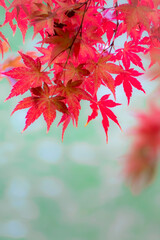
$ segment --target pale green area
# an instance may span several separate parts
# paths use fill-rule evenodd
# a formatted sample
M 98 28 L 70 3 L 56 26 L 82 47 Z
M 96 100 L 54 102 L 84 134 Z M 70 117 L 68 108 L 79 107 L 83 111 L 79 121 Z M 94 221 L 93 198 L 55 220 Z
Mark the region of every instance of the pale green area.
M 66 132 L 63 144 L 61 141 L 61 127 L 56 127 L 58 120 L 56 120 L 48 134 L 46 134 L 46 126 L 42 117 L 37 121 L 21 135 L 22 128 L 23 130 L 26 111 L 20 111 L 10 117 L 11 112 L 21 97 L 4 102 L 10 91 L 10 87 L 5 78 L 0 84 L 0 114 L 1 118 L 0 137 L 0 240 L 10 240 L 14 239 L 23 240 L 138 240 L 160 240 L 160 177 L 158 176 L 152 185 L 141 193 L 139 196 L 133 196 L 128 188 L 124 185 L 121 170 L 123 159 L 129 145 L 130 139 L 125 135 L 125 131 L 134 124 L 134 120 L 130 113 L 135 109 L 143 109 L 146 105 L 146 97 L 141 93 L 135 91 L 129 109 L 124 94 L 120 94 L 117 101 L 125 103 L 115 110 L 123 130 L 123 134 L 116 125 L 111 123 L 109 131 L 109 144 L 105 144 L 105 135 L 102 127 L 100 118 L 92 122 L 85 128 L 88 113 L 90 113 L 89 106 L 83 102 L 79 125 L 77 129 L 70 126 Z M 28 50 L 33 50 L 31 42 L 27 41 L 27 47 L 23 47 L 21 34 L 18 31 L 14 38 L 10 38 L 11 33 L 9 28 L 5 28 L 4 32 L 8 38 L 14 53 L 14 50 L 25 49 L 24 52 Z M 153 87 L 152 83 L 144 84 L 147 93 L 152 91 Z

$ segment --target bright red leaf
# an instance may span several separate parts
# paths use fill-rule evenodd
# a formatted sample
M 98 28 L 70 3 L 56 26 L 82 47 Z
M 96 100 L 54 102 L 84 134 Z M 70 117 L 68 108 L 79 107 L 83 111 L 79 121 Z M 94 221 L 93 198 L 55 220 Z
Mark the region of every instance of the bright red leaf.
M 102 117 L 102 124 L 106 134 L 106 140 L 108 143 L 108 134 L 109 122 L 108 118 L 109 118 L 113 121 L 121 128 L 118 121 L 116 115 L 108 108 L 111 108 L 122 104 L 116 103 L 112 100 L 110 100 L 108 99 L 110 95 L 109 93 L 108 95 L 104 95 L 99 101 L 91 103 L 90 108 L 91 106 L 92 112 L 93 113 L 89 116 L 88 117 L 87 123 L 86 125 L 92 120 L 96 118 L 98 115 L 98 110 L 100 110 Z
M 120 48 L 116 50 L 116 58 L 120 60 L 122 60 L 122 62 L 124 66 L 126 69 L 130 68 L 130 62 L 131 62 L 137 66 L 138 66 L 144 70 L 144 69 L 141 58 L 135 53 L 144 52 L 145 48 L 137 45 L 137 44 L 134 43 L 134 41 L 131 41 L 127 42 L 127 40 L 124 44 L 124 48 Z
M 115 79 L 115 85 L 116 87 L 122 84 L 123 84 L 123 88 L 128 100 L 128 104 L 129 106 L 131 95 L 132 97 L 132 86 L 138 89 L 139 90 L 143 91 L 145 94 L 144 88 L 143 90 L 141 83 L 133 76 L 137 76 L 141 75 L 140 73 L 132 69 L 128 69 L 127 71 L 119 74 Z
M 87 68 L 90 72 L 91 73 L 90 77 L 93 79 L 94 83 L 94 92 L 95 94 L 102 83 L 108 87 L 110 89 L 114 96 L 115 98 L 115 91 L 114 80 L 111 74 L 117 74 L 123 71 L 123 69 L 119 66 L 109 62 L 111 57 L 110 55 L 103 57 L 99 57 L 97 61 L 93 61 L 93 60 L 88 61 Z
M 2 73 L 5 75 L 13 78 L 19 80 L 13 87 L 10 94 L 7 98 L 6 100 L 10 99 L 11 98 L 20 94 L 23 94 L 31 88 L 42 86 L 43 81 L 44 82 L 48 84 L 51 84 L 51 82 L 48 76 L 48 73 L 46 72 L 41 71 L 41 63 L 39 58 L 38 58 L 35 60 L 29 56 L 25 54 L 19 52 L 21 56 L 26 67 L 21 67 L 13 68 L 12 70 Z
M 52 95 L 48 86 L 45 82 L 43 88 L 39 87 L 30 89 L 30 90 L 33 96 L 25 98 L 21 101 L 18 104 L 13 111 L 12 114 L 16 111 L 21 109 L 30 108 L 27 113 L 25 126 L 23 130 L 24 131 L 37 119 L 43 114 L 44 119 L 47 125 L 47 133 L 49 130 L 51 125 L 55 119 L 56 117 L 56 111 L 58 111 L 64 113 L 69 114 L 68 110 L 64 102 L 63 103 L 64 97 L 58 96 L 52 96 Z
M 153 10 L 149 7 L 145 5 L 142 5 L 140 0 L 132 0 L 131 3 L 127 4 L 127 3 L 119 5 L 116 9 L 117 10 L 122 13 L 122 18 L 124 21 L 127 27 L 127 31 L 129 35 L 132 29 L 133 30 L 136 26 L 140 24 L 149 32 L 150 32 L 150 24 L 149 15 Z
M 69 111 L 74 120 L 75 120 L 76 126 L 78 126 L 78 123 L 79 111 L 81 108 L 80 104 L 80 100 L 85 100 L 92 101 L 92 97 L 84 90 L 81 88 L 80 87 L 83 81 L 79 80 L 72 82 L 72 80 L 71 80 L 67 82 L 66 86 L 62 83 L 61 82 L 57 84 L 56 88 L 54 86 L 53 89 L 55 89 L 56 93 L 60 95 L 61 96 L 65 97 L 65 100 L 68 106 Z

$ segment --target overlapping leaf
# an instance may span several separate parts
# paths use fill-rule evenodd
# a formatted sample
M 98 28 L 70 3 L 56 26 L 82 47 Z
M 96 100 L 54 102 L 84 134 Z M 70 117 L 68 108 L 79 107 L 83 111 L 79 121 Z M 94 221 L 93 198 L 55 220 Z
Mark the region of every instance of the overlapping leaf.
M 92 97 L 84 90 L 81 88 L 80 87 L 83 81 L 79 80 L 72 82 L 72 80 L 71 80 L 67 82 L 66 87 L 63 83 L 59 83 L 56 88 L 55 92 L 61 96 L 65 97 L 65 100 L 68 105 L 69 113 L 70 111 L 71 115 L 75 121 L 77 127 L 78 123 L 79 111 L 81 109 L 80 102 L 82 99 L 85 100 L 92 101 Z M 53 88 L 55 88 L 54 86 Z
M 107 55 L 109 56 L 105 56 L 99 57 L 100 58 L 96 61 L 92 61 L 94 60 L 89 61 L 87 65 L 87 69 L 90 71 L 91 75 L 90 77 L 93 79 L 94 83 L 94 92 L 95 94 L 102 83 L 104 84 L 110 89 L 114 96 L 115 96 L 115 91 L 114 80 L 111 74 L 117 74 L 123 71 L 123 69 L 119 66 L 113 63 L 107 62 L 110 60 L 111 56 Z
M 144 88 L 143 90 L 141 83 L 134 77 L 137 76 L 141 75 L 142 74 L 137 71 L 132 69 L 128 69 L 127 71 L 119 74 L 115 79 L 115 87 L 119 86 L 119 85 L 123 84 L 123 88 L 125 93 L 128 100 L 128 104 L 129 106 L 131 95 L 132 97 L 132 86 L 139 90 L 143 91 L 145 94 Z
M 88 118 L 86 126 L 91 120 L 95 119 L 98 115 L 98 111 L 100 110 L 102 117 L 102 124 L 106 134 L 106 140 L 108 143 L 108 134 L 109 122 L 108 118 L 109 118 L 113 121 L 121 128 L 118 121 L 116 115 L 109 109 L 111 108 L 122 104 L 116 103 L 112 100 L 110 100 L 108 99 L 110 95 L 108 94 L 109 95 L 104 95 L 99 101 L 91 103 L 90 108 L 91 106 L 92 112 L 92 113 Z
M 144 69 L 141 58 L 135 53 L 144 52 L 145 48 L 135 44 L 133 41 L 129 41 L 129 42 L 126 41 L 123 48 L 120 48 L 116 50 L 116 58 L 120 60 L 122 60 L 122 62 L 125 68 L 128 69 L 130 66 L 130 62 L 131 62 L 137 66 L 138 66 L 144 70 Z
M 48 73 L 46 72 L 41 71 L 41 63 L 39 58 L 38 58 L 35 60 L 26 54 L 20 53 L 21 56 L 26 67 L 21 67 L 13 68 L 12 70 L 2 73 L 5 75 L 18 80 L 16 84 L 13 87 L 10 94 L 9 95 L 6 100 L 10 99 L 10 98 L 24 93 L 30 89 L 31 88 L 42 86 L 43 81 L 44 82 L 48 84 L 51 84 L 51 82 L 48 76 Z
M 140 4 L 140 1 L 138 0 L 132 0 L 131 3 L 127 4 L 128 3 L 122 4 L 116 8 L 117 10 L 123 14 L 122 17 L 123 20 L 124 18 L 124 21 L 127 27 L 127 31 L 129 35 L 131 31 L 131 30 L 139 24 L 140 24 L 145 27 L 145 28 L 149 33 L 150 31 L 150 24 L 149 15 L 153 10 L 149 7 L 145 5 Z
M 29 15 L 30 25 L 33 26 L 34 26 L 34 33 L 33 37 L 37 34 L 42 31 L 46 28 L 46 29 L 49 34 L 53 34 L 54 32 L 54 19 L 56 16 L 56 12 L 54 11 L 53 10 L 49 4 L 46 5 L 42 3 L 34 3 L 31 13 Z
M 67 50 L 68 50 L 71 45 L 73 41 L 73 37 L 70 37 L 70 35 L 68 31 L 57 30 L 57 34 L 59 35 L 49 37 L 44 39 L 43 42 L 44 43 L 51 44 L 49 45 L 53 46 L 50 57 L 49 65 L 51 65 L 56 58 L 61 54 L 65 52 Z
M 63 103 L 64 97 L 58 96 L 52 96 L 52 94 L 50 94 L 50 90 L 47 84 L 45 82 L 43 88 L 41 87 L 31 88 L 30 90 L 33 96 L 25 98 L 21 101 L 18 104 L 13 111 L 12 114 L 16 111 L 21 109 L 30 108 L 27 113 L 25 126 L 23 130 L 24 131 L 37 119 L 43 114 L 44 119 L 47 125 L 47 133 L 49 130 L 51 125 L 55 119 L 56 117 L 56 111 L 59 111 L 66 114 L 69 114 L 68 110 L 64 102 Z

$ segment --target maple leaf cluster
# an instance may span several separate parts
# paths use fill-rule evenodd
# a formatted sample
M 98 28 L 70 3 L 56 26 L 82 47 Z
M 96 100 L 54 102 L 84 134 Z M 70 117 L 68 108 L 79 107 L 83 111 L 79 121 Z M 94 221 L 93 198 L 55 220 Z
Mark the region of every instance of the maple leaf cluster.
M 154 178 L 155 174 L 157 170 L 160 150 L 160 108 L 151 102 L 150 104 L 150 108 L 148 112 L 144 113 L 141 112 L 137 114 L 138 124 L 130 131 L 134 137 L 134 141 L 131 148 L 129 152 L 125 157 L 124 174 L 127 180 L 127 182 L 130 186 L 134 194 L 135 193 L 139 193 L 142 189 L 150 184 Z
M 91 0 L 14 0 L 9 5 L 8 1 L 0 0 L 0 6 L 5 9 L 5 19 L 1 27 L 9 23 L 14 35 L 18 26 L 22 34 L 24 40 L 28 28 L 33 27 L 33 38 L 38 34 L 41 38 L 36 47 L 38 57 L 36 58 L 24 53 L 19 52 L 23 63 L 16 67 L 13 66 L 9 71 L 1 71 L 1 74 L 16 80 L 7 99 L 29 92 L 30 96 L 19 102 L 12 113 L 21 109 L 29 108 L 26 117 L 26 122 L 23 131 L 27 129 L 34 121 L 42 115 L 47 125 L 48 132 L 56 117 L 56 113 L 60 112 L 62 115 L 58 125 L 62 124 L 62 138 L 67 127 L 70 122 L 77 126 L 81 107 L 81 100 L 89 101 L 92 113 L 88 117 L 87 124 L 101 113 L 102 119 L 102 125 L 105 131 L 107 142 L 108 138 L 109 119 L 113 120 L 117 125 L 121 128 L 116 116 L 111 109 L 122 104 L 117 103 L 116 94 L 118 90 L 118 86 L 122 85 L 129 106 L 132 95 L 133 87 L 145 93 L 145 91 L 137 78 L 145 72 L 142 60 L 142 54 L 150 54 L 150 68 L 157 60 L 156 50 L 160 40 L 160 12 L 159 8 L 160 0 L 127 0 L 122 4 L 117 0 L 111 1 L 103 0 L 99 1 Z M 3 54 L 3 43 L 4 41 L 9 45 L 7 38 L 0 31 L 0 49 Z M 98 99 L 98 92 L 101 86 L 105 86 L 109 93 Z M 119 46 L 120 39 L 123 34 L 124 43 Z M 110 96 L 114 98 L 114 100 L 110 99 Z

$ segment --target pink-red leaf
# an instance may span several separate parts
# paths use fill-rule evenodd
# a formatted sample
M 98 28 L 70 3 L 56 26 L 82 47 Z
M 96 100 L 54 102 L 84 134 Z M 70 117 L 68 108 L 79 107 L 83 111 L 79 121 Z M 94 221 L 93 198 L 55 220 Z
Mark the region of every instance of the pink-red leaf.
M 27 67 L 20 67 L 14 68 L 11 70 L 7 72 L 4 72 L 3 74 L 12 78 L 19 80 L 13 87 L 10 94 L 7 98 L 6 100 L 10 99 L 10 98 L 24 93 L 30 89 L 31 88 L 42 86 L 43 81 L 44 82 L 48 84 L 51 84 L 51 81 L 49 77 L 48 76 L 48 72 L 45 72 L 41 71 L 41 64 L 39 58 L 35 60 L 29 56 L 25 54 L 20 53 L 20 54 L 22 57 L 23 61 L 26 66 Z
M 64 102 L 63 101 L 64 98 L 59 96 L 54 96 L 50 95 L 50 89 L 45 82 L 43 88 L 39 87 L 31 89 L 32 96 L 30 97 L 25 98 L 17 104 L 17 105 L 13 111 L 12 114 L 16 111 L 21 109 L 30 108 L 27 113 L 25 126 L 23 130 L 24 131 L 37 119 L 43 114 L 44 119 L 47 125 L 47 133 L 49 130 L 51 125 L 55 119 L 56 117 L 56 111 L 63 112 L 61 113 L 69 114 L 68 110 Z
M 132 69 L 128 69 L 127 71 L 119 74 L 115 79 L 115 87 L 121 84 L 123 84 L 124 91 L 127 97 L 128 101 L 128 105 L 129 105 L 131 96 L 132 96 L 132 86 L 133 86 L 139 90 L 144 92 L 145 93 L 144 89 L 142 87 L 141 83 L 134 77 L 132 76 L 136 76 L 141 74 L 136 71 Z
M 102 124 L 106 134 L 106 140 L 108 143 L 108 134 L 109 122 L 108 117 L 113 121 L 121 128 L 116 116 L 109 108 L 111 108 L 122 104 L 116 103 L 112 100 L 110 100 L 108 99 L 110 95 L 108 94 L 109 95 L 105 95 L 98 101 L 93 102 L 90 106 L 92 110 L 92 112 L 90 116 L 88 116 L 88 119 L 86 125 L 92 120 L 96 118 L 98 115 L 98 110 L 100 110 L 102 117 Z

